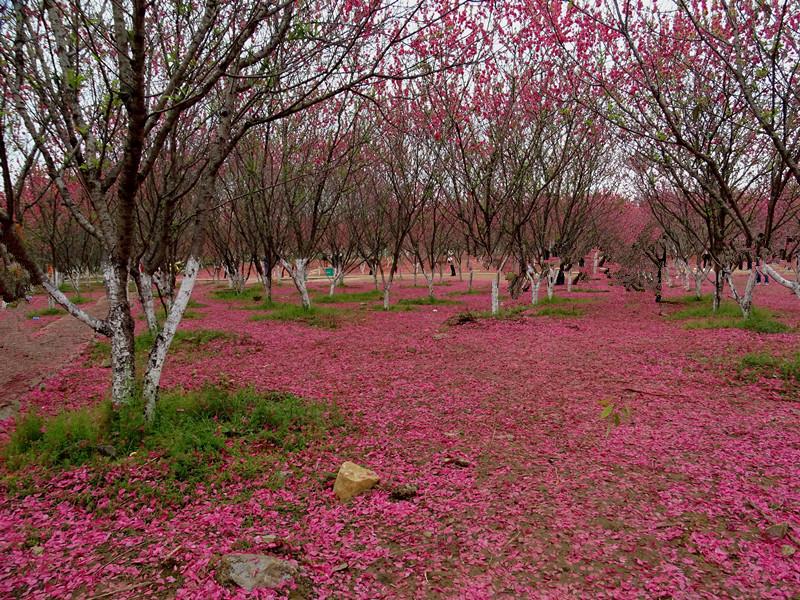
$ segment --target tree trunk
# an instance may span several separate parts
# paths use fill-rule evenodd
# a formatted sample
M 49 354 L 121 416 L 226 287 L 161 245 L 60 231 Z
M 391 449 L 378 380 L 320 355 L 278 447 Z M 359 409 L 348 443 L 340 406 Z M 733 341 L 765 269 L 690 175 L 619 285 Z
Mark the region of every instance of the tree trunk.
M 496 315 L 499 314 L 500 304 L 499 294 L 500 290 L 500 281 L 502 270 L 501 266 L 496 272 L 492 280 L 491 295 L 491 307 L 492 315 Z
M 534 271 L 532 267 L 529 266 L 528 270 L 526 271 L 526 275 L 531 285 L 531 305 L 537 305 L 538 303 L 539 290 L 542 278 L 541 274 Z
M 752 299 L 755 286 L 756 276 L 756 270 L 752 268 L 741 297 L 734 283 L 732 273 L 726 270 L 726 277 L 729 287 L 734 298 L 739 305 L 743 318 L 747 319 L 751 316 L 752 308 Z
M 423 268 L 422 272 L 424 279 L 425 279 L 428 293 L 429 300 L 434 300 L 434 275 L 432 271 L 429 275 Z
M 572 281 L 571 270 L 567 272 L 565 272 L 565 280 L 567 289 L 567 293 L 572 291 Z
M 599 250 L 595 250 L 594 256 L 593 259 L 593 275 L 597 275 L 599 262 Z
M 762 268 L 766 275 L 773 278 L 774 281 L 792 291 L 800 299 L 800 281 L 792 281 L 787 279 L 781 275 L 770 265 L 764 260 Z
M 109 306 L 107 321 L 111 340 L 112 398 L 112 404 L 116 409 L 131 401 L 134 395 L 135 373 L 134 338 L 134 321 L 131 315 L 127 292 L 128 284 L 128 276 L 127 269 L 123 266 L 106 263 L 103 268 L 103 272 Z
M 329 297 L 333 297 L 337 286 L 342 284 L 344 279 L 344 270 L 337 268 L 335 268 L 334 275 L 331 281 L 329 291 Z
M 172 304 L 167 318 L 150 351 L 147 369 L 144 377 L 143 396 L 145 403 L 145 417 L 148 422 L 152 421 L 154 416 L 162 372 L 166 357 L 170 346 L 189 301 L 198 276 L 200 263 L 198 258 L 192 256 L 187 261 L 179 290 Z
M 715 275 L 714 286 L 714 292 L 712 306 L 712 312 L 714 313 L 718 312 L 721 303 L 724 281 L 717 267 L 713 267 L 713 271 Z
M 390 274 L 384 283 L 383 290 L 383 310 L 388 311 L 390 306 L 390 289 L 392 285 L 393 276 L 394 275 Z
M 149 331 L 154 334 L 158 333 L 158 323 L 155 312 L 154 301 L 152 291 L 152 278 L 147 273 L 134 271 L 133 276 L 137 289 L 139 298 L 145 317 Z
M 311 308 L 311 303 L 307 287 L 307 271 L 308 259 L 304 258 L 295 258 L 293 265 L 284 260 L 283 263 L 289 272 L 292 279 L 300 295 L 303 308 L 307 310 Z
M 548 301 L 552 300 L 553 296 L 555 283 L 557 279 L 558 275 L 558 270 L 550 266 L 547 276 L 547 293 Z

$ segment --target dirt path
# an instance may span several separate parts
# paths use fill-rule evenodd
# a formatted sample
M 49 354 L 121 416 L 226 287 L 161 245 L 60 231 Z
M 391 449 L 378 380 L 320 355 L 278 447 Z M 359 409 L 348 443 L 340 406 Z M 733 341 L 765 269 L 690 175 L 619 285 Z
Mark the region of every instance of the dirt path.
M 60 370 L 70 359 L 83 350 L 86 344 L 92 340 L 94 335 L 90 329 L 73 317 L 66 315 L 56 319 L 37 329 L 28 326 L 28 305 L 21 305 L 15 308 L 7 308 L 0 320 L 0 354 L 3 358 L 0 362 L 0 420 L 8 418 L 17 410 L 20 396 Z M 103 298 L 88 307 L 88 312 L 94 316 L 101 316 L 105 311 L 105 299 Z

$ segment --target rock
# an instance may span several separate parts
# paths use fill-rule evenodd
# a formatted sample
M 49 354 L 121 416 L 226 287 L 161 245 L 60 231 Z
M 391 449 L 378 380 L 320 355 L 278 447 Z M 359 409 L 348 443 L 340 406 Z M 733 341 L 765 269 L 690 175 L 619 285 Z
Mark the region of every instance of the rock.
M 461 458 L 455 458 L 449 457 L 444 459 L 444 464 L 451 464 L 458 467 L 464 468 L 472 466 L 470 462 L 465 459 Z
M 31 550 L 32 554 L 36 556 L 41 556 L 44 552 L 44 547 L 40 545 L 36 545 L 31 548 Z
M 796 553 L 796 549 L 792 546 L 787 544 L 788 545 L 783 545 L 781 548 L 781 552 L 782 556 L 786 557 L 790 557 L 794 555 Z
M 435 340 L 439 340 L 444 339 L 449 337 L 449 335 L 445 333 L 437 333 L 433 335 L 433 339 Z
M 112 446 L 107 444 L 102 444 L 97 446 L 97 450 L 101 455 L 113 458 L 117 458 L 117 453 L 116 449 Z
M 390 498 L 397 501 L 408 500 L 414 497 L 418 494 L 418 490 L 417 486 L 410 484 L 405 484 L 396 487 L 392 490 L 390 494 Z
M 334 486 L 334 492 L 340 501 L 345 502 L 349 500 L 353 497 L 370 489 L 379 482 L 379 476 L 374 472 L 349 461 L 345 461 L 340 468 Z
M 229 554 L 222 556 L 217 573 L 218 581 L 223 584 L 234 584 L 248 591 L 256 589 L 279 589 L 284 588 L 293 582 L 300 588 L 307 588 L 309 584 L 302 569 L 294 562 L 281 559 L 273 556 L 257 554 Z
M 786 523 L 781 523 L 770 526 L 766 531 L 766 535 L 770 538 L 776 540 L 783 539 L 788 534 L 789 530 L 789 525 Z

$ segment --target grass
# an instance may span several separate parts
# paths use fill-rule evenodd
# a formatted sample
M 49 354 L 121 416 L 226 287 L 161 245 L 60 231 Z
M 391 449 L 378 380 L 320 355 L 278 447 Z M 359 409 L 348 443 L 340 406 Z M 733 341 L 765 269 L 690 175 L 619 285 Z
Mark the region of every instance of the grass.
M 685 320 L 684 328 L 689 329 L 724 329 L 735 328 L 762 333 L 780 333 L 789 331 L 789 327 L 777 320 L 772 312 L 765 309 L 753 308 L 749 318 L 744 319 L 737 304 L 730 301 L 722 301 L 717 313 L 713 313 L 711 303 L 701 301 L 689 300 L 683 302 L 688 306 L 668 316 L 671 320 Z
M 260 301 L 264 295 L 264 291 L 263 287 L 257 286 L 244 287 L 246 288 L 240 293 L 232 288 L 222 288 L 214 290 L 210 293 L 214 297 L 223 300 L 252 301 Z
M 488 319 L 502 320 L 519 318 L 525 316 L 529 306 L 516 306 L 506 309 L 501 308 L 497 314 L 492 314 L 491 311 L 464 311 L 452 316 L 444 322 L 448 325 L 461 325 Z
M 303 323 L 311 326 L 332 329 L 339 327 L 344 319 L 348 312 L 343 310 L 316 306 L 306 309 L 299 305 L 289 304 L 274 304 L 266 313 L 254 315 L 250 320 L 257 321 L 272 320 L 277 321 Z
M 223 331 L 199 329 L 201 330 L 180 330 L 176 332 L 170 347 L 170 352 L 195 351 L 215 340 L 226 339 L 233 337 L 231 333 Z M 137 336 L 134 341 L 134 348 L 137 373 L 143 373 L 149 353 L 154 341 L 154 335 L 148 330 Z M 102 363 L 110 359 L 110 342 L 104 341 L 96 341 L 89 352 L 89 361 L 96 364 Z
M 388 312 L 408 312 L 414 310 L 414 305 L 406 304 L 395 303 L 389 305 Z M 373 310 L 378 311 L 385 311 L 382 302 L 373 306 Z
M 782 357 L 771 354 L 767 352 L 754 352 L 746 354 L 740 359 L 739 366 L 739 370 L 740 374 L 748 373 L 759 376 L 774 376 L 779 377 L 788 383 L 800 383 L 800 351 L 789 357 Z
M 63 308 L 58 305 L 57 306 L 40 309 L 28 312 L 26 315 L 28 318 L 63 315 L 67 314 Z M 86 297 L 80 295 L 76 295 L 70 298 L 73 304 L 78 305 L 87 303 L 92 301 L 92 298 Z
M 414 306 L 441 305 L 449 305 L 456 304 L 457 301 L 426 296 L 401 299 L 397 301 L 397 305 Z
M 548 299 L 545 293 L 544 297 L 540 298 L 537 303 L 537 306 L 545 306 L 567 304 L 580 304 L 593 302 L 593 298 L 578 298 L 559 296 L 554 296 Z
M 571 304 L 566 306 L 548 306 L 546 305 L 538 308 L 534 314 L 537 316 L 571 317 L 583 316 L 586 312 L 582 309 Z
M 368 302 L 382 299 L 383 295 L 381 290 L 370 290 L 369 291 L 345 293 L 340 293 L 333 296 L 324 295 L 320 295 L 315 298 L 315 302 L 323 304 L 349 303 L 362 302 Z
M 39 309 L 27 313 L 26 317 L 31 318 L 49 316 L 53 316 L 67 314 L 63 309 L 57 307 L 47 308 Z
M 444 295 L 451 297 L 457 296 L 472 295 L 479 295 L 488 294 L 489 292 L 488 288 L 477 288 L 473 287 L 473 289 L 460 291 L 461 290 L 456 290 L 448 292 Z
M 144 423 L 142 401 L 136 401 L 114 412 L 108 402 L 88 408 L 65 411 L 47 418 L 31 413 L 21 418 L 2 452 L 7 467 L 13 471 L 35 467 L 56 468 L 73 467 L 86 464 L 117 463 L 136 460 L 130 456 L 156 456 L 167 465 L 166 478 L 186 482 L 196 482 L 227 475 L 223 466 L 227 460 L 233 460 L 239 475 L 249 474 L 252 478 L 262 472 L 260 459 L 272 452 L 285 453 L 300 450 L 323 435 L 329 426 L 341 424 L 341 418 L 335 411 L 290 394 L 260 393 L 251 388 L 235 391 L 214 387 L 206 387 L 199 391 L 187 392 L 177 390 L 161 393 L 153 423 Z

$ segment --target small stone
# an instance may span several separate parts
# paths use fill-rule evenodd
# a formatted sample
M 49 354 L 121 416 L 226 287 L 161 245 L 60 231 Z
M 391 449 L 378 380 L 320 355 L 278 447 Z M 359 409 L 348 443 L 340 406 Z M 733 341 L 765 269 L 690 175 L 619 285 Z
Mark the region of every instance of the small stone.
M 223 584 L 234 584 L 248 591 L 259 588 L 276 589 L 281 588 L 293 581 L 299 585 L 304 578 L 302 569 L 294 562 L 281 559 L 269 555 L 251 554 L 227 554 L 222 557 L 217 573 L 218 580 Z
M 41 556 L 44 552 L 44 547 L 40 545 L 36 545 L 31 548 L 31 550 L 32 554 L 36 556 Z
M 97 446 L 97 451 L 102 455 L 116 459 L 117 453 L 116 449 L 112 446 L 107 444 L 102 444 Z
M 793 546 L 786 544 L 788 545 L 783 545 L 781 548 L 781 554 L 785 557 L 789 557 L 793 556 L 796 552 L 796 548 Z
M 408 500 L 418 495 L 418 490 L 417 486 L 410 484 L 405 484 L 396 487 L 392 490 L 389 497 L 393 500 L 399 501 Z
M 334 493 L 340 501 L 345 502 L 349 500 L 353 497 L 370 489 L 376 485 L 380 480 L 378 475 L 374 471 L 367 469 L 349 461 L 345 461 L 340 468 L 334 486 Z
M 346 563 L 342 563 L 333 567 L 332 572 L 335 573 L 343 571 L 349 568 L 349 565 Z
M 448 334 L 444 333 L 437 333 L 433 335 L 433 339 L 436 340 L 440 340 L 449 337 Z
M 776 540 L 783 539 L 788 534 L 789 530 L 789 525 L 786 523 L 781 523 L 770 526 L 766 531 L 766 535 L 770 538 Z
M 451 464 L 458 467 L 464 468 L 472 466 L 470 462 L 465 459 L 461 458 L 455 458 L 449 457 L 444 460 L 445 464 Z
M 423 536 L 428 539 L 432 538 L 434 534 L 433 533 L 433 532 L 427 530 L 423 532 Z

